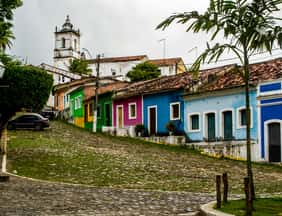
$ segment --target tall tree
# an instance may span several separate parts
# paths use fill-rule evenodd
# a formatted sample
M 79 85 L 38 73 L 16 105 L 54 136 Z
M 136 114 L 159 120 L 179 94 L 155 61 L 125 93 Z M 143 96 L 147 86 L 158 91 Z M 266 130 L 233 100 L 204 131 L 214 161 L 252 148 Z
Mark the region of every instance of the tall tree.
M 73 59 L 75 60 L 70 60 L 70 64 L 69 69 L 70 72 L 75 73 L 80 75 L 84 74 L 87 75 L 91 73 L 92 71 L 92 69 L 88 68 L 88 62 L 86 60 L 80 59 Z
M 188 25 L 187 31 L 191 31 L 197 33 L 201 31 L 208 32 L 212 32 L 211 41 L 212 41 L 223 33 L 224 38 L 230 41 L 225 44 L 217 43 L 213 46 L 208 45 L 206 50 L 198 57 L 192 67 L 192 71 L 198 71 L 202 63 L 206 62 L 217 61 L 224 52 L 233 52 L 239 58 L 242 67 L 236 67 L 237 72 L 241 73 L 245 86 L 245 97 L 247 116 L 246 138 L 247 158 L 247 174 L 250 180 L 249 189 L 252 193 L 251 200 L 255 198 L 253 176 L 251 160 L 250 133 L 250 108 L 249 85 L 250 78 L 249 63 L 250 56 L 256 52 L 267 50 L 270 54 L 275 44 L 282 48 L 282 29 L 276 22 L 282 18 L 275 17 L 274 13 L 279 11 L 279 6 L 282 2 L 282 0 L 210 0 L 209 8 L 203 14 L 199 14 L 197 11 L 187 12 L 175 14 L 169 17 L 157 26 L 157 29 L 164 29 L 174 22 Z
M 156 65 L 147 61 L 139 64 L 134 67 L 133 68 L 132 70 L 128 72 L 126 76 L 133 82 L 142 81 L 151 79 L 159 77 L 161 73 L 160 72 L 160 71 Z
M 12 22 L 13 18 L 13 12 L 16 8 L 21 6 L 22 5 L 22 1 L 20 0 L 1 0 L 0 3 L 0 52 L 1 52 L 5 51 L 6 47 L 11 47 L 12 42 L 10 41 L 15 38 L 11 29 L 13 26 Z
M 34 111 L 38 111 L 42 109 L 48 99 L 53 84 L 53 80 L 52 76 L 45 71 L 41 69 L 31 66 L 21 66 L 19 62 L 15 61 L 8 61 L 8 57 L 6 55 L 2 61 L 5 65 L 5 72 L 3 77 L 0 82 L 3 83 L 7 86 L 4 88 L 0 86 L 0 141 L 2 140 L 0 147 L 0 150 L 2 158 L 2 164 L 6 164 L 3 162 L 6 157 L 6 126 L 9 120 L 15 113 L 23 108 L 30 109 Z M 2 171 L 5 171 L 5 166 L 6 165 L 2 166 Z M 4 136 L 2 136 L 4 131 Z

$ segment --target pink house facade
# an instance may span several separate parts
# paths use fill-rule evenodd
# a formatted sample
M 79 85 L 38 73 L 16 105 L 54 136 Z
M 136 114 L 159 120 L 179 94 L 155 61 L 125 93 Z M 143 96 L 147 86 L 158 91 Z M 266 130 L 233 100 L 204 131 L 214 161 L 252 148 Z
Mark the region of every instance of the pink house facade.
M 118 129 L 125 128 L 129 128 L 130 126 L 134 126 L 138 124 L 142 124 L 142 96 L 132 96 L 134 97 L 124 98 L 118 98 L 114 99 L 113 104 L 113 126 Z

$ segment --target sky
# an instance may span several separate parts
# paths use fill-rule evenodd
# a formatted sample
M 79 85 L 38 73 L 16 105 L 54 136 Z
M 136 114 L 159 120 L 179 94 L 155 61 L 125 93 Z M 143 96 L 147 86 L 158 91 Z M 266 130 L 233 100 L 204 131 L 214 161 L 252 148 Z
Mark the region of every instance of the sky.
M 155 29 L 158 24 L 173 13 L 196 10 L 201 12 L 205 11 L 208 6 L 209 0 L 144 0 L 54 0 L 23 0 L 23 6 L 15 10 L 14 25 L 14 33 L 17 39 L 13 41 L 13 48 L 8 52 L 27 63 L 37 65 L 43 62 L 49 64 L 53 64 L 54 37 L 55 26 L 61 27 L 64 22 L 67 14 L 76 28 L 79 28 L 82 34 L 81 39 L 81 48 L 87 48 L 94 58 L 97 54 L 102 54 L 106 57 L 122 56 L 141 55 L 146 54 L 151 59 L 164 57 L 164 42 L 160 42 L 161 39 L 165 39 L 165 57 L 182 57 L 186 64 L 193 62 L 197 56 L 206 48 L 206 42 L 209 41 L 209 35 L 202 33 L 195 34 L 185 31 L 185 25 L 176 24 L 172 25 L 164 31 Z M 275 52 L 272 58 L 278 55 L 282 56 L 282 50 Z M 278 15 L 282 17 L 281 11 Z M 230 57 L 226 56 L 222 59 Z M 224 64 L 229 62 L 221 62 Z

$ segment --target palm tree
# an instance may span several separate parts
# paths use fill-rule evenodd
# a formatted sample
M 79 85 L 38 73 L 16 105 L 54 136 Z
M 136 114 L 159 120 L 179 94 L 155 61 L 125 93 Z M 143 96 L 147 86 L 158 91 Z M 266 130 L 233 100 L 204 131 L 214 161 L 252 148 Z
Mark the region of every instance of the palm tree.
M 7 46 L 10 48 L 11 48 L 12 43 L 12 39 L 16 39 L 15 38 L 11 29 L 12 28 L 12 24 L 8 22 L 0 22 L 0 51 L 3 52 L 6 50 Z
M 88 68 L 88 62 L 86 60 L 80 59 L 73 59 L 75 60 L 70 60 L 69 71 L 73 73 L 80 74 L 78 75 L 83 75 L 83 74 L 87 75 L 91 73 L 92 73 L 92 69 L 90 68 Z
M 247 174 L 250 182 L 249 187 L 249 191 L 251 191 L 251 202 L 255 197 L 251 159 L 250 136 L 250 108 L 249 85 L 250 76 L 249 67 L 249 59 L 255 52 L 267 50 L 270 54 L 276 44 L 282 48 L 282 28 L 276 22 L 281 19 L 274 16 L 273 13 L 279 11 L 279 6 L 282 2 L 282 0 L 210 0 L 210 5 L 205 13 L 200 14 L 196 11 L 175 14 L 169 17 L 157 26 L 157 29 L 164 29 L 174 22 L 188 25 L 187 31 L 191 31 L 197 33 L 201 31 L 208 32 L 212 32 L 211 41 L 218 37 L 219 33 L 223 33 L 225 39 L 229 40 L 229 43 L 223 44 L 216 43 L 212 48 L 207 43 L 207 49 L 197 58 L 192 67 L 196 74 L 199 69 L 201 64 L 205 62 L 217 61 L 224 52 L 233 52 L 239 59 L 242 67 L 236 67 L 236 71 L 240 73 L 244 81 L 245 87 L 245 96 L 247 119 L 246 136 L 247 158 Z

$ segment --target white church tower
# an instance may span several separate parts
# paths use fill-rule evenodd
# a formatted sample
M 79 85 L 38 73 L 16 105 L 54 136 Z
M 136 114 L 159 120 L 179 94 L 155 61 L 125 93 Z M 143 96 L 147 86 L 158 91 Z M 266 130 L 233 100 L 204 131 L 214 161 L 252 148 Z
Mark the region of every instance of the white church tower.
M 68 70 L 69 62 L 71 60 L 80 58 L 80 33 L 79 29 L 75 30 L 73 25 L 70 21 L 69 15 L 68 15 L 64 24 L 63 24 L 61 29 L 57 28 L 56 26 L 55 33 L 55 39 L 54 60 L 54 65 L 55 67 L 63 69 Z

